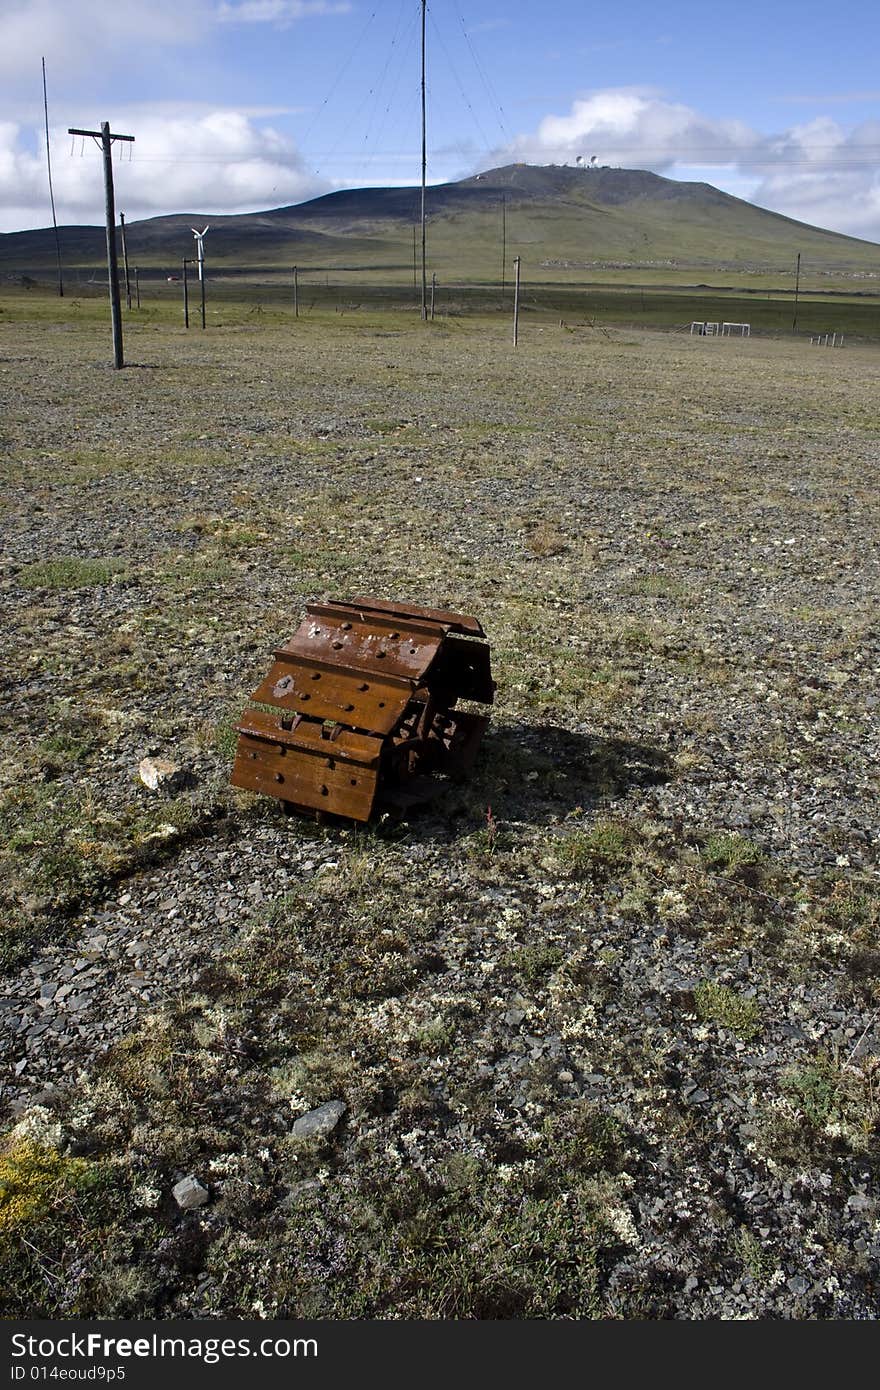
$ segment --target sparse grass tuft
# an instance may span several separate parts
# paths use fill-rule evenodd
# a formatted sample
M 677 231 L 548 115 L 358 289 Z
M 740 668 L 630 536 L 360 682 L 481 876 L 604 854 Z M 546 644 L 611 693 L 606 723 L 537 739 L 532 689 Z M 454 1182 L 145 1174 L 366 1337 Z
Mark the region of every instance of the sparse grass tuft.
M 535 942 L 516 949 L 509 954 L 509 963 L 527 982 L 532 983 L 544 978 L 561 965 L 564 959 L 564 953 L 559 947 L 548 942 Z
M 810 1124 L 821 1130 L 830 1118 L 836 1102 L 841 1082 L 840 1069 L 829 1056 L 820 1056 L 815 1062 L 789 1070 L 782 1078 L 782 1092 L 792 1098 Z
M 634 839 L 632 830 L 624 825 L 609 821 L 599 821 L 589 830 L 571 832 L 562 842 L 559 849 L 559 858 L 565 872 L 571 877 L 580 878 L 622 872 L 631 861 Z
M 540 523 L 528 532 L 526 539 L 527 549 L 537 558 L 548 558 L 562 555 L 568 548 L 567 539 L 553 523 L 546 521 Z
M 115 559 L 95 559 L 70 556 L 48 560 L 38 561 L 24 567 L 19 574 L 19 581 L 23 587 L 33 589 L 72 589 L 109 584 L 119 577 L 125 567 L 123 562 Z
M 745 837 L 731 833 L 719 833 L 710 836 L 702 850 L 703 860 L 707 867 L 714 870 L 733 871 L 744 866 L 759 866 L 765 862 L 765 855 L 759 846 Z

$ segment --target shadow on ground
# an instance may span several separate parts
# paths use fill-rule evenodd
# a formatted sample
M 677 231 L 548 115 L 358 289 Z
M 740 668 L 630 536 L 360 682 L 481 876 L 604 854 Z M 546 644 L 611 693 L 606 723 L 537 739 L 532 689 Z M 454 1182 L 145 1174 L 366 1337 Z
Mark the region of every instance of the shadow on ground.
M 344 818 L 325 814 L 319 821 L 293 813 L 293 821 L 320 837 L 347 836 L 353 827 L 382 839 L 448 843 L 459 840 L 486 826 L 489 812 L 496 823 L 514 822 L 539 827 L 557 821 L 572 812 L 598 810 L 613 815 L 614 802 L 632 789 L 667 783 L 674 774 L 673 760 L 668 751 L 640 742 L 575 732 L 557 725 L 493 725 L 486 734 L 470 774 L 455 781 L 440 777 L 427 779 L 436 789 L 436 794 L 404 810 L 391 805 L 364 827 Z M 288 819 L 283 804 L 271 798 L 258 798 L 246 819 Z M 233 815 L 224 829 L 228 838 L 235 839 L 240 820 Z
M 489 731 L 472 777 L 470 791 L 493 790 L 496 795 L 495 813 L 520 819 L 544 821 L 546 808 L 569 810 L 620 796 L 634 787 L 647 787 L 668 782 L 673 774 L 673 761 L 667 751 L 638 741 L 575 732 L 558 725 L 497 726 Z
M 673 761 L 668 751 L 640 742 L 575 732 L 555 724 L 492 726 L 484 739 L 474 768 L 465 780 L 447 785 L 433 802 L 407 816 L 409 836 L 417 840 L 460 838 L 485 825 L 489 809 L 496 822 L 512 821 L 540 826 L 578 810 L 613 809 L 613 802 L 631 789 L 667 783 L 673 776 Z

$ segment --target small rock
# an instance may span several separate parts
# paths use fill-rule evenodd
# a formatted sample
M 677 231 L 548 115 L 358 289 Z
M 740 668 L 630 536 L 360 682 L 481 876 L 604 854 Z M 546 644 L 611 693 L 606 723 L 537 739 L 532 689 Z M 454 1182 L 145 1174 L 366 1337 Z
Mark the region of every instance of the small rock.
M 209 1192 L 194 1176 L 189 1175 L 178 1182 L 172 1190 L 172 1194 L 178 1206 L 183 1210 L 195 1209 L 204 1205 L 209 1199 Z
M 293 1137 L 299 1139 L 318 1137 L 323 1138 L 330 1134 L 341 1118 L 347 1107 L 343 1101 L 337 1099 L 328 1102 L 300 1116 L 294 1123 L 292 1130 Z
M 709 1093 L 705 1090 L 701 1088 L 691 1086 L 683 1089 L 683 1095 L 686 1104 L 690 1105 L 705 1104 L 710 1098 Z
M 146 757 L 140 762 L 138 771 L 140 779 L 149 790 L 170 793 L 178 790 L 186 783 L 186 773 L 179 765 L 165 758 L 159 757 Z

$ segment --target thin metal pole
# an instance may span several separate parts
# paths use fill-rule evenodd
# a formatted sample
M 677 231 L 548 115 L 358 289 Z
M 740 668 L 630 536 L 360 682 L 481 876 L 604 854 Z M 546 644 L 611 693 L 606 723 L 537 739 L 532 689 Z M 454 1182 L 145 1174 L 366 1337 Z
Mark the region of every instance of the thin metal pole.
M 797 328 L 798 309 L 799 287 L 801 254 L 797 252 L 796 273 L 796 280 L 793 321 L 792 326 L 792 333 L 796 332 Z
M 430 318 L 432 322 L 434 320 L 435 306 L 436 278 L 436 273 L 432 273 L 431 284 L 430 309 Z
M 184 318 L 185 328 L 189 329 L 188 279 L 188 274 L 187 269 L 189 262 L 189 258 L 182 258 L 183 281 L 183 290 Z
M 501 302 L 503 307 L 505 292 L 506 270 L 506 195 L 502 195 L 502 255 L 501 278 Z
M 513 263 L 515 270 L 514 301 L 513 332 L 513 344 L 515 348 L 518 343 L 518 327 L 519 305 L 520 281 L 520 257 L 516 256 Z
M 126 289 L 127 309 L 131 312 L 131 291 L 125 230 L 125 216 L 121 211 L 120 216 L 121 246 L 122 244 L 124 273 Z
M 295 318 L 298 318 L 298 266 L 293 266 L 293 286 L 294 312 Z
M 139 311 L 141 306 L 139 284 L 139 271 L 137 266 L 134 269 L 136 300 L 136 306 Z
M 201 320 L 201 327 L 204 331 L 206 326 L 205 309 L 205 284 L 204 261 L 203 256 L 199 256 L 200 283 L 200 292 L 201 300 L 200 304 Z
M 52 178 L 51 163 L 46 78 L 45 57 L 41 59 L 42 65 L 45 128 L 48 180 L 55 242 L 58 273 L 58 289 L 59 297 L 63 297 L 64 291 L 63 287 L 62 266 L 59 234 L 57 222 Z
M 421 315 L 423 320 L 427 320 L 426 242 L 425 200 L 426 196 L 426 12 L 426 0 L 421 0 L 421 276 L 422 282 L 421 305 Z

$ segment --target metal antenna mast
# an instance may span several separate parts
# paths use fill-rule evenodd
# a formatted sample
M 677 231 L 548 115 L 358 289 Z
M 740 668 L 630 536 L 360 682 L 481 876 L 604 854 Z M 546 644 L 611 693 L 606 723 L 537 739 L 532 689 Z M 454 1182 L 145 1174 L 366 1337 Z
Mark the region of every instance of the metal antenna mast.
M 64 292 L 63 287 L 62 262 L 52 178 L 49 129 L 45 57 L 41 59 L 42 67 L 43 97 L 47 162 L 48 181 L 55 242 L 58 273 L 58 289 L 59 297 L 63 297 Z
M 421 303 L 421 316 L 424 321 L 428 318 L 427 302 L 426 243 L 425 198 L 426 190 L 426 0 L 421 0 L 421 276 L 422 280 Z

